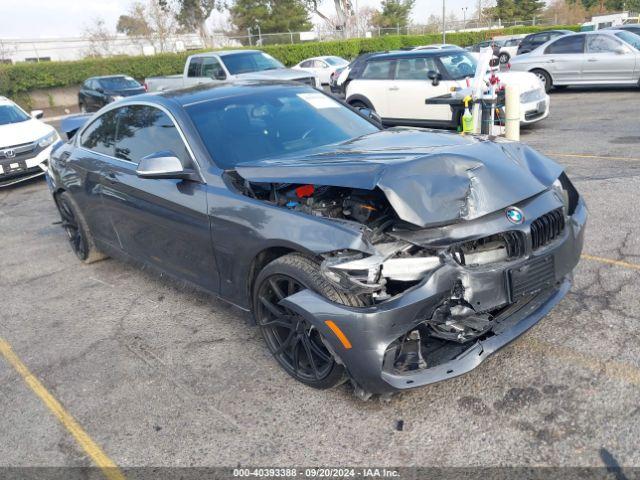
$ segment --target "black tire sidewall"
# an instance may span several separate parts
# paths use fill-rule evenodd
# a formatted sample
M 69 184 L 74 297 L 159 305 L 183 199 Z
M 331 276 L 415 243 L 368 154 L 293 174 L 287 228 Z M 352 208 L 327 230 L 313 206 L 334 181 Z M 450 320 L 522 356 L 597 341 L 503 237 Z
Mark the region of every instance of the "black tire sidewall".
M 258 292 L 263 282 L 273 275 L 278 274 L 285 275 L 293 278 L 299 282 L 305 287 L 313 291 L 322 295 L 322 288 L 318 288 L 317 282 L 303 270 L 282 261 L 283 256 L 267 265 L 257 276 L 253 286 L 252 299 L 252 305 L 254 318 L 263 338 L 271 352 L 271 348 L 264 329 L 260 327 L 260 323 L 257 317 L 258 307 Z M 284 366 L 276 356 L 276 360 L 287 373 L 300 382 L 317 389 L 326 389 L 334 387 L 344 382 L 345 378 L 345 368 L 335 360 L 332 368 L 329 374 L 320 380 L 309 380 L 298 377 L 285 364 Z

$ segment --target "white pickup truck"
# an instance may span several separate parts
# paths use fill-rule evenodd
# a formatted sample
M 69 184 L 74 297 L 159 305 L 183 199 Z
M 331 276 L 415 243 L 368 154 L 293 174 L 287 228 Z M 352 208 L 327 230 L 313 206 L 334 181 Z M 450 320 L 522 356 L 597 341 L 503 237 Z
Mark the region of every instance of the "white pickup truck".
M 316 87 L 321 86 L 318 78 L 313 74 L 304 71 L 288 69 L 273 57 L 259 50 L 229 50 L 197 54 L 188 57 L 185 65 L 183 74 L 167 76 L 150 77 L 145 79 L 145 87 L 148 92 L 163 91 L 187 87 L 204 83 L 228 81 L 237 79 L 266 80 L 287 80 L 301 82 Z

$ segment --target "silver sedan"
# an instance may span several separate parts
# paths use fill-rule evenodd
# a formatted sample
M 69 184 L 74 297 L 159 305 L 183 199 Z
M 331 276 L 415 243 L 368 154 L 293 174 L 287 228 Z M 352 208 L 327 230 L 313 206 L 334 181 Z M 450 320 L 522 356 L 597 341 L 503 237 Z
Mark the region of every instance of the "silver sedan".
M 584 32 L 562 36 L 546 43 L 529 53 L 511 58 L 511 70 L 532 72 L 539 76 L 548 93 L 551 88 L 572 85 L 640 85 L 640 36 L 630 32 L 621 30 L 599 30 L 601 31 Z

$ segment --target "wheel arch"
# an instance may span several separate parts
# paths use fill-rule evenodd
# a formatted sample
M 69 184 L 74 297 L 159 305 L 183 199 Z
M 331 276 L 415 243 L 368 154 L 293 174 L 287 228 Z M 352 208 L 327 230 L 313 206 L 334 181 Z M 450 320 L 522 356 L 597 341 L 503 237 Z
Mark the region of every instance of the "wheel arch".
M 363 103 L 369 108 L 375 111 L 375 107 L 374 107 L 372 102 L 365 96 L 360 94 L 355 94 L 350 96 L 346 99 L 346 103 L 352 106 L 352 102 L 354 102 L 358 101 Z
M 268 246 L 264 248 L 254 255 L 247 270 L 246 283 L 246 293 L 248 301 L 247 304 L 251 306 L 254 284 L 256 279 L 261 270 L 274 260 L 291 253 L 297 253 L 314 258 L 318 258 L 317 254 L 304 248 L 299 245 L 288 243 L 281 243 Z M 256 321 L 251 315 L 252 322 Z

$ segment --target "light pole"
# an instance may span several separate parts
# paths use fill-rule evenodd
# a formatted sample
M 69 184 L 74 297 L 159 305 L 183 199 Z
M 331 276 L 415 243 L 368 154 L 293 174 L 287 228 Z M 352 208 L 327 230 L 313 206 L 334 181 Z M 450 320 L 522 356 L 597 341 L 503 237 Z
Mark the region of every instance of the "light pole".
M 258 38 L 259 36 L 258 42 L 261 47 L 262 45 L 261 28 L 259 23 L 257 19 L 253 20 L 255 21 L 256 28 L 258 29 Z
M 468 7 L 462 7 L 463 15 L 463 29 L 467 28 L 466 27 L 466 12 L 468 9 Z
M 445 44 L 446 42 L 446 34 L 445 23 L 446 21 L 445 16 L 446 12 L 445 5 L 445 0 L 442 0 L 442 43 Z

